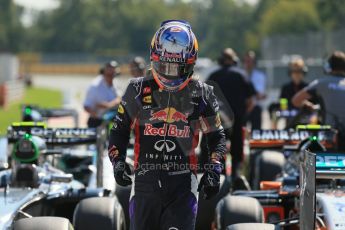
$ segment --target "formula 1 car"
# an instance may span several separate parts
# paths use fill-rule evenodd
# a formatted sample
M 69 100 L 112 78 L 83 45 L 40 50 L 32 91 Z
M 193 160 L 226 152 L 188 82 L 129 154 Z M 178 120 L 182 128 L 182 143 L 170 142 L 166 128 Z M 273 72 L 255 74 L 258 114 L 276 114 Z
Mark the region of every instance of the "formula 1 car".
M 61 148 L 67 144 L 77 144 L 94 143 L 101 136 L 93 129 L 48 129 L 39 124 L 28 126 L 20 124 L 15 124 L 10 127 L 8 134 L 8 140 L 12 148 L 12 158 L 11 168 L 0 172 L 0 229 L 34 230 L 39 228 L 56 230 L 72 229 L 72 224 L 77 229 L 126 229 L 123 210 L 117 199 L 109 190 L 101 188 L 86 188 L 82 183 L 73 179 L 73 175 L 67 174 L 50 164 L 55 156 L 70 154 L 69 149 Z M 104 147 L 100 144 L 99 149 Z
M 22 121 L 27 122 L 31 121 L 32 122 L 43 122 L 49 120 L 47 119 L 55 118 L 72 117 L 74 125 L 74 127 L 78 127 L 79 123 L 79 116 L 77 111 L 73 109 L 61 108 L 52 108 L 48 109 L 39 107 L 40 106 L 26 104 L 21 106 L 21 113 Z
M 284 176 L 273 181 L 262 181 L 260 184 L 260 190 L 252 191 L 237 191 L 232 194 L 225 197 L 218 203 L 216 211 L 216 221 L 217 229 L 225 229 L 227 225 L 238 224 L 226 229 L 234 229 L 241 230 L 248 229 L 255 226 L 256 229 L 298 229 L 308 230 L 319 229 L 344 229 L 344 211 L 342 208 L 345 204 L 343 197 L 345 189 L 345 169 L 344 165 L 345 154 L 335 152 L 327 151 L 317 136 L 311 136 L 300 143 L 297 153 L 298 159 L 297 164 L 300 173 L 288 176 Z M 263 223 L 264 221 L 275 225 L 270 225 L 252 224 L 255 223 Z M 315 161 L 311 160 L 311 151 L 316 152 L 313 156 Z M 242 225 L 237 223 L 253 223 Z M 316 181 L 315 178 L 315 169 L 316 171 Z
M 249 142 L 250 150 L 250 174 L 249 179 L 253 189 L 259 189 L 260 181 L 267 181 L 274 180 L 277 176 L 282 174 L 283 172 L 287 174 L 292 174 L 297 171 L 296 167 L 298 160 L 296 157 L 296 148 L 301 141 L 311 136 L 317 136 L 319 141 L 329 150 L 334 150 L 337 146 L 337 131 L 328 126 L 314 125 L 299 125 L 296 129 L 280 130 L 252 130 Z
M 298 125 L 305 124 L 319 124 L 322 122 L 323 118 L 321 110 L 321 105 L 317 104 L 312 108 L 301 107 L 301 109 L 291 108 L 288 107 L 288 103 L 286 99 L 282 98 L 279 103 L 274 103 L 269 106 L 269 110 L 271 121 L 271 125 L 273 129 L 276 129 L 282 125 L 283 122 L 283 127 L 286 129 L 294 128 Z
M 45 123 L 39 122 L 15 122 L 8 128 L 8 142 L 10 143 L 17 138 L 18 135 L 23 135 L 23 133 L 28 133 L 41 138 L 45 140 L 47 146 L 51 149 L 55 149 L 58 151 L 64 152 L 52 158 L 47 158 L 53 166 L 67 173 L 71 173 L 78 180 L 88 187 L 103 186 L 103 155 L 105 150 L 106 132 L 104 129 L 86 128 L 47 128 Z M 11 156 L 9 153 L 9 164 L 11 167 Z

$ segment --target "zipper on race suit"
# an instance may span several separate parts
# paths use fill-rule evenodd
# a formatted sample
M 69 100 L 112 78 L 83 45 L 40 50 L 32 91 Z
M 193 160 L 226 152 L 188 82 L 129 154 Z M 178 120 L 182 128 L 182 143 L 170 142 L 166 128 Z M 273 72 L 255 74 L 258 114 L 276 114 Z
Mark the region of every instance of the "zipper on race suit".
M 170 113 L 170 100 L 171 92 L 168 92 L 168 96 L 167 109 L 168 107 L 167 117 L 165 121 L 164 122 L 166 125 L 166 129 L 169 130 L 169 123 L 166 121 L 169 119 Z M 162 161 L 161 159 L 162 168 L 163 168 L 164 163 L 165 165 L 164 158 L 166 149 L 164 147 L 162 154 Z M 162 188 L 161 177 L 161 173 L 162 169 L 159 171 L 159 175 L 158 182 L 159 188 Z M 165 132 L 164 139 L 164 146 L 166 143 L 166 138 L 167 132 Z

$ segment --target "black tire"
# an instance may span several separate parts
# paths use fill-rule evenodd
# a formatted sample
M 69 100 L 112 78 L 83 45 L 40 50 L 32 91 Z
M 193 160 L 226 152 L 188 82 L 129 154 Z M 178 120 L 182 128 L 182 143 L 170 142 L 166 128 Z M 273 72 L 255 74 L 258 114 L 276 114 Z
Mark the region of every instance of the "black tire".
M 211 229 L 212 222 L 214 221 L 215 209 L 218 202 L 230 192 L 230 186 L 231 186 L 228 176 L 227 178 L 223 175 L 222 174 L 220 179 L 221 183 L 220 192 L 213 198 L 209 200 L 203 200 L 201 192 L 199 193 L 198 208 L 197 216 L 196 221 L 196 228 L 194 229 L 203 230 L 207 230 Z M 198 174 L 198 178 L 200 179 L 202 175 L 203 174 Z
M 260 188 L 260 182 L 263 181 L 272 181 L 276 179 L 277 175 L 278 175 L 282 172 L 284 165 L 286 162 L 285 158 L 283 154 L 283 153 L 275 151 L 264 151 L 256 158 L 254 170 L 253 186 L 255 190 L 261 189 Z
M 50 217 L 46 216 L 48 217 L 38 217 L 26 218 L 15 221 L 13 226 L 13 230 L 71 230 L 74 228 L 71 224 L 68 219 L 60 217 Z
M 245 223 L 243 224 L 238 224 L 232 225 L 227 227 L 226 230 L 275 230 L 275 226 L 273 224 L 255 223 Z
M 264 215 L 262 206 L 255 198 L 242 196 L 234 196 L 228 195 L 220 200 L 217 205 L 216 210 L 216 216 L 215 214 L 217 229 L 224 229 L 228 226 L 233 224 L 244 223 L 263 223 L 264 219 Z
M 120 204 L 115 197 L 96 197 L 94 198 L 88 198 L 80 201 L 76 208 L 74 212 L 73 220 L 73 224 L 76 230 L 92 230 L 96 229 L 109 230 L 117 229 L 118 230 L 126 230 L 124 215 L 122 208 Z
M 115 192 L 115 194 L 123 209 L 124 214 L 126 222 L 127 229 L 129 229 L 130 224 L 129 209 L 129 201 L 130 197 L 131 189 L 132 186 L 128 186 L 124 187 L 125 186 L 116 185 Z

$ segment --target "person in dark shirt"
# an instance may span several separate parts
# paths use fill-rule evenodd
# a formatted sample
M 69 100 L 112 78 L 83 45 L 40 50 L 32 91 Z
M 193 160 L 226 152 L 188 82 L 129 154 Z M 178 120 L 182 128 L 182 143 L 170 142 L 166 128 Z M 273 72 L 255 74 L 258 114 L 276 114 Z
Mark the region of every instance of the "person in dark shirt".
M 232 109 L 234 117 L 234 123 L 231 129 L 226 130 L 227 139 L 228 137 L 231 142 L 231 147 L 230 151 L 232 158 L 232 177 L 234 180 L 239 177 L 240 166 L 243 159 L 243 144 L 242 127 L 245 126 L 246 120 L 246 116 L 253 107 L 253 98 L 256 94 L 254 87 L 248 80 L 247 82 L 245 71 L 236 66 L 239 60 L 235 52 L 230 47 L 223 50 L 218 61 L 221 68 L 210 75 L 208 83 L 215 86 L 215 88 L 219 88 L 226 102 Z
M 307 86 L 307 84 L 304 80 L 305 75 L 306 75 L 308 70 L 302 58 L 298 58 L 293 60 L 292 60 L 289 65 L 289 71 L 288 71 L 290 78 L 291 76 L 291 81 L 288 83 L 282 86 L 281 91 L 280 98 L 282 99 L 283 98 L 287 99 L 289 109 L 296 109 L 296 108 L 292 103 L 291 101 L 293 97 L 296 93 L 302 89 Z

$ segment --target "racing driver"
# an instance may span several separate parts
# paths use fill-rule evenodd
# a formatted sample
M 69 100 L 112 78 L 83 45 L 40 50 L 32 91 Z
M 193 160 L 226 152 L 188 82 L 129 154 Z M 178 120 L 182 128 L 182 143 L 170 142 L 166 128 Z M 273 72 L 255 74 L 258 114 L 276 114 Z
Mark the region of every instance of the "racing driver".
M 119 106 L 117 116 L 110 134 L 108 151 L 109 157 L 114 167 L 114 176 L 117 184 L 124 186 L 132 184 L 129 167 L 125 162 L 127 146 L 132 127 L 135 133 L 134 158 L 134 175 L 129 207 L 130 223 L 130 229 L 134 230 L 145 229 L 195 229 L 198 191 L 202 191 L 203 198 L 208 199 L 217 194 L 219 190 L 223 158 L 226 150 L 224 132 L 218 113 L 219 106 L 212 87 L 193 78 L 193 69 L 198 55 L 198 43 L 189 23 L 185 21 L 175 20 L 170 20 L 162 23 L 152 40 L 150 49 L 151 69 L 146 77 L 142 77 L 131 80 Z M 209 157 L 209 163 L 205 167 L 204 173 L 198 187 L 196 173 L 197 167 L 196 156 L 194 150 L 198 144 L 200 130 L 206 135 L 208 141 Z

